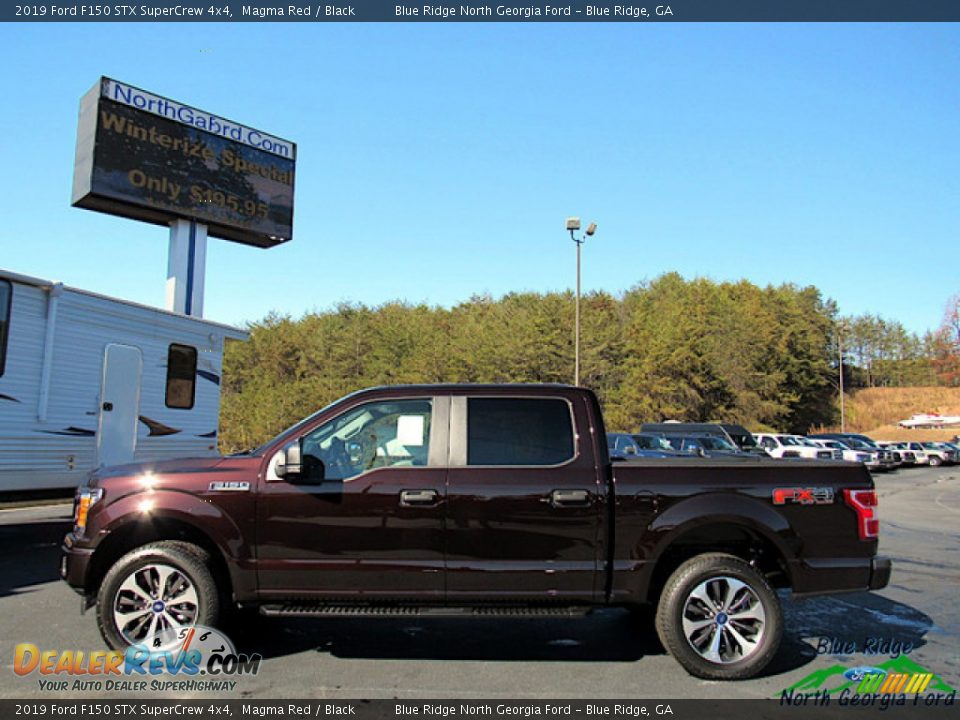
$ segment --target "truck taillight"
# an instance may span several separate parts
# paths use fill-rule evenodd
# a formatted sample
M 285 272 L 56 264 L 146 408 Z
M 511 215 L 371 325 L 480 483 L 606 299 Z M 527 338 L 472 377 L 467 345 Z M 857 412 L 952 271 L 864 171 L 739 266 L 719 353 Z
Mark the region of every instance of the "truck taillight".
M 843 493 L 846 504 L 855 510 L 857 515 L 859 536 L 861 540 L 877 539 L 879 535 L 879 520 L 877 516 L 877 510 L 878 500 L 875 490 L 860 490 L 844 489 Z

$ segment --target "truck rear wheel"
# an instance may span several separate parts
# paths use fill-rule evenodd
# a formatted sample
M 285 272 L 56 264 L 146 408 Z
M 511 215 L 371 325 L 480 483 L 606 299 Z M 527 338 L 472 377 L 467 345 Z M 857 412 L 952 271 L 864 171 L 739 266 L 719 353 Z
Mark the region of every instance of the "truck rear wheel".
M 178 541 L 155 542 L 135 549 L 120 558 L 104 576 L 97 598 L 97 615 L 100 632 L 109 646 L 120 651 L 131 645 L 149 644 L 151 649 L 165 648 L 180 641 L 180 630 L 195 625 L 213 626 L 217 622 L 220 606 L 216 583 L 205 563 L 206 551 Z
M 682 564 L 669 578 L 660 597 L 656 617 L 656 628 L 662 644 L 691 675 L 707 679 L 722 680 L 746 679 L 757 674 L 771 661 L 780 644 L 783 628 L 782 609 L 776 593 L 758 571 L 737 556 L 711 553 L 697 556 Z

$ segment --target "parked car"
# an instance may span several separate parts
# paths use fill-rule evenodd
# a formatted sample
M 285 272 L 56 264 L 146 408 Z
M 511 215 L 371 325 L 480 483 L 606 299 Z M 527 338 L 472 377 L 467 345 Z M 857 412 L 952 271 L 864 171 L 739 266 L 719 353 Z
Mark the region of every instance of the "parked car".
M 818 433 L 808 436 L 812 439 L 832 439 L 839 440 L 853 449 L 858 450 L 870 450 L 877 454 L 881 466 L 876 469 L 879 471 L 885 471 L 895 469 L 896 464 L 892 451 L 881 447 L 872 439 L 865 435 L 854 433 Z
M 842 459 L 842 452 L 821 447 L 812 442 L 808 442 L 801 436 L 787 434 L 759 433 L 754 435 L 758 443 L 770 456 L 780 458 L 801 458 L 813 460 L 821 460 Z
M 661 435 L 653 433 L 644 433 L 632 433 L 631 436 L 639 448 L 646 450 L 657 450 L 674 452 L 672 447 L 665 437 Z
M 777 588 L 808 595 L 884 588 L 890 580 L 891 560 L 878 556 L 877 494 L 867 469 L 847 463 L 823 463 L 814 474 L 807 465 L 765 458 L 663 459 L 610 463 L 600 403 L 589 389 L 552 385 L 442 385 L 373 388 L 346 396 L 251 451 L 230 456 L 135 464 L 95 470 L 75 495 L 74 525 L 62 544 L 61 577 L 92 606 L 105 642 L 119 650 L 143 643 L 162 649 L 182 647 L 181 631 L 195 624 L 216 627 L 230 607 L 251 607 L 269 616 L 334 617 L 553 615 L 567 619 L 596 607 L 656 606 L 655 628 L 664 646 L 688 672 L 698 677 L 730 680 L 755 676 L 775 657 L 786 625 Z
M 905 464 L 903 458 L 903 454 L 899 449 L 893 448 L 886 448 L 892 452 L 894 460 L 894 467 L 897 468 L 901 467 Z
M 708 423 L 688 423 L 668 421 L 659 423 L 644 423 L 641 427 L 641 432 L 660 434 L 666 436 L 699 436 L 710 435 L 719 437 L 748 453 L 763 457 L 767 456 L 766 452 L 758 446 L 752 435 L 743 426 L 732 424 Z
M 890 447 L 896 448 L 902 452 L 913 452 L 915 465 L 930 465 L 930 457 L 919 442 L 909 441 L 903 441 L 892 443 Z
M 916 453 L 913 451 L 905 449 L 898 449 L 899 453 L 900 452 L 903 465 L 908 466 L 914 466 L 918 464 L 917 459 Z
M 733 443 L 717 435 L 704 434 L 702 435 L 667 435 L 666 439 L 673 449 L 682 453 L 710 457 L 749 456 Z
M 838 440 L 826 439 L 813 439 L 812 441 L 821 446 L 833 450 L 840 450 L 842 454 L 842 459 L 849 462 L 856 462 L 864 464 L 867 468 L 872 470 L 877 468 L 881 465 L 876 454 L 865 450 L 856 450 L 846 445 L 842 442 Z
M 635 455 L 638 449 L 636 442 L 627 433 L 606 433 L 607 446 L 608 452 L 613 459 L 625 459 L 630 455 Z
M 946 446 L 954 452 L 954 456 L 955 462 L 960 456 L 960 445 L 954 442 L 943 442 L 941 444 Z
M 943 443 L 937 442 L 920 442 L 923 448 L 930 458 L 930 466 L 947 465 L 952 465 L 956 463 L 957 457 L 953 449 Z
M 899 446 L 912 450 L 919 455 L 921 452 L 926 458 L 926 463 L 932 467 L 948 464 L 954 464 L 956 461 L 956 455 L 952 449 L 939 443 L 934 442 L 907 441 L 899 444 Z
M 633 458 L 660 458 L 675 457 L 679 454 L 662 438 L 650 438 L 623 433 L 607 433 L 607 446 L 612 460 L 625 460 Z
M 760 447 L 752 433 L 741 425 L 728 423 L 719 423 L 720 427 L 724 429 L 730 438 L 742 451 L 763 456 L 768 455 L 764 449 Z
M 900 444 L 894 441 L 876 441 L 876 444 L 883 449 L 891 450 L 894 454 L 896 460 L 900 462 L 902 466 L 912 467 L 918 464 L 915 452 L 900 446 Z

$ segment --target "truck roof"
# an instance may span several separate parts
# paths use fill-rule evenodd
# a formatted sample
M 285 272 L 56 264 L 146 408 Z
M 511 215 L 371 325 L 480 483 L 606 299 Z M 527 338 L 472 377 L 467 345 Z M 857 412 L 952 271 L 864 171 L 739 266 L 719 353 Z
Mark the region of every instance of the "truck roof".
M 560 392 L 585 393 L 593 393 L 589 389 L 561 383 L 425 383 L 423 384 L 406 384 L 374 386 L 358 391 L 364 393 L 381 391 L 400 392 L 435 392 L 450 393 L 482 391 L 493 393 L 501 391 L 509 395 L 515 395 L 518 390 L 531 392 L 533 394 L 547 394 Z

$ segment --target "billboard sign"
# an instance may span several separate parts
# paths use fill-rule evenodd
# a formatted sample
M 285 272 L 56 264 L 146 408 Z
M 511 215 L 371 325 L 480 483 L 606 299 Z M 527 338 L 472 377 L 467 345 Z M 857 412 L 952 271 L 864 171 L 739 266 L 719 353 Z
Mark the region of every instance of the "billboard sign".
M 104 77 L 81 100 L 73 190 L 73 205 L 163 225 L 181 217 L 206 224 L 209 235 L 260 247 L 270 247 L 291 240 L 296 144 Z

